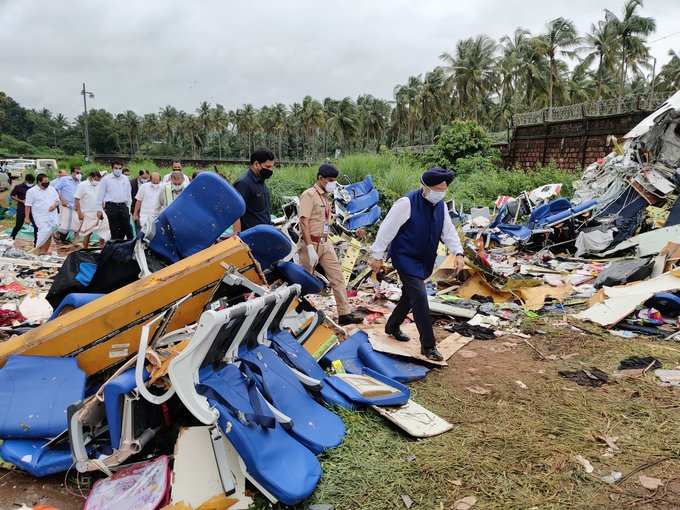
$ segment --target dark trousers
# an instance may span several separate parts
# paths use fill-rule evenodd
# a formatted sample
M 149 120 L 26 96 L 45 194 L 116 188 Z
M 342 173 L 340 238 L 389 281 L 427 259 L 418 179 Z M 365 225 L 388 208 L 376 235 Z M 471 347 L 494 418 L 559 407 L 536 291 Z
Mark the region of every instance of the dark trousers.
M 120 203 L 106 202 L 104 205 L 104 211 L 108 219 L 112 240 L 130 240 L 133 238 L 132 229 L 130 222 L 130 216 L 129 209 L 126 203 Z
M 435 340 L 430 316 L 428 299 L 425 284 L 423 280 L 415 277 L 409 276 L 398 271 L 399 276 L 402 283 L 402 295 L 397 305 L 388 319 L 386 325 L 386 330 L 394 330 L 402 324 L 408 313 L 412 310 L 414 318 L 420 337 L 420 341 L 423 348 L 435 347 Z
M 25 208 L 23 204 L 18 204 L 16 211 L 16 222 L 11 234 L 11 238 L 15 240 L 25 221 Z M 34 246 L 37 242 L 37 229 L 31 213 L 30 221 L 33 226 L 34 234 Z

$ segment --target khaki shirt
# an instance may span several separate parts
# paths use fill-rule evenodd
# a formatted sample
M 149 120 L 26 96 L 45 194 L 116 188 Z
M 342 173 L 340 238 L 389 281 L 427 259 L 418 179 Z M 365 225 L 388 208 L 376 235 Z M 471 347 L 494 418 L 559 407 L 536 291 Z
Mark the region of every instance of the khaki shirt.
M 310 236 L 321 236 L 329 233 L 324 231 L 324 224 L 330 225 L 333 219 L 332 210 L 332 199 L 320 188 L 316 184 L 314 186 L 306 190 L 301 194 L 299 202 L 299 217 L 305 217 L 309 219 Z

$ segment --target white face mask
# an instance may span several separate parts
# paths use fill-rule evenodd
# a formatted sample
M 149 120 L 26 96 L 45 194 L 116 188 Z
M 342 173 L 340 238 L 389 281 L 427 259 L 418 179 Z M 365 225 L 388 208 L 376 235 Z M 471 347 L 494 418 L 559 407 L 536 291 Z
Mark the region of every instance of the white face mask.
M 326 183 L 324 187 L 325 191 L 329 193 L 333 193 L 337 186 L 337 182 L 336 181 L 332 181 L 327 183 Z
M 446 195 L 446 191 L 436 191 L 426 187 L 426 191 L 425 198 L 434 205 L 440 202 L 444 199 Z
M 93 186 L 98 186 L 99 182 L 100 181 L 94 180 L 90 180 L 90 184 Z

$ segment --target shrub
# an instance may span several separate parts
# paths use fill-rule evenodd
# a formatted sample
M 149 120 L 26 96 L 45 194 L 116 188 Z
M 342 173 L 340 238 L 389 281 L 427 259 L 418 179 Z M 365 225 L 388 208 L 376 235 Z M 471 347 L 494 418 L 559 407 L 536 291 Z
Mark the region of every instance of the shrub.
M 491 141 L 484 129 L 473 121 L 455 121 L 451 124 L 444 127 L 433 145 L 422 155 L 421 160 L 427 167 L 436 166 L 453 169 L 459 159 L 475 156 L 496 156 L 497 152 L 491 149 Z

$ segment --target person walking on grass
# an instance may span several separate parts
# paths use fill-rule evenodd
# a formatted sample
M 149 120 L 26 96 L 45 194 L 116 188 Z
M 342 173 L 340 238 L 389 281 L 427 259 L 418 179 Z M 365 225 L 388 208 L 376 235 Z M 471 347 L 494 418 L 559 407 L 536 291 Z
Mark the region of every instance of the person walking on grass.
M 431 168 L 422 174 L 420 181 L 421 187 L 396 201 L 381 224 L 372 248 L 372 257 L 368 262 L 376 274 L 381 269 L 386 253 L 390 255 L 394 267 L 397 271 L 402 284 L 402 295 L 385 326 L 385 332 L 400 341 L 409 341 L 408 336 L 399 328 L 408 314 L 412 310 L 420 338 L 422 354 L 431 360 L 442 361 L 443 357 L 437 349 L 430 316 L 425 281 L 432 274 L 440 239 L 455 256 L 455 269 L 458 273 L 464 269 L 463 247 L 443 201 L 454 174 L 449 170 L 441 168 Z
M 346 287 L 340 264 L 333 245 L 328 239 L 333 218 L 331 195 L 337 185 L 338 169 L 332 165 L 324 164 L 319 167 L 315 184 L 302 193 L 299 200 L 299 217 L 301 236 L 298 245 L 298 254 L 300 262 L 306 270 L 312 273 L 317 265 L 321 266 L 329 282 L 335 298 L 338 316 L 338 322 L 341 326 L 362 322 L 362 318 L 353 313 L 348 300 Z
M 129 240 L 133 238 L 132 227 L 130 220 L 131 188 L 129 179 L 123 175 L 122 166 L 118 161 L 111 164 L 112 171 L 101 179 L 101 182 L 98 187 L 98 201 L 102 204 L 103 210 L 108 219 L 112 240 Z
M 184 180 L 186 176 L 180 171 L 173 170 L 170 176 L 169 182 L 165 183 L 160 186 L 160 191 L 158 195 L 157 208 L 158 206 L 158 214 L 170 205 L 184 190 L 188 186 L 188 182 Z M 141 227 L 145 227 L 143 223 Z
M 135 197 L 136 201 L 133 216 L 136 223 L 140 225 L 142 229 L 148 232 L 148 226 L 153 223 L 158 216 L 160 211 L 160 195 L 162 191 L 161 178 L 159 172 L 154 172 L 150 175 L 151 180 L 141 185 Z
M 88 179 L 80 183 L 75 194 L 75 206 L 76 212 L 81 223 L 79 234 L 83 236 L 83 248 L 87 249 L 89 247 L 91 235 L 96 234 L 99 238 L 99 245 L 102 246 L 111 236 L 107 217 L 102 210 L 102 205 L 98 198 L 98 187 L 102 178 L 99 171 L 95 170 L 89 174 Z
M 60 177 L 53 182 L 52 185 L 59 195 L 60 200 L 59 219 L 59 228 L 56 235 L 61 242 L 68 242 L 69 236 L 78 231 L 80 227 L 78 218 L 75 209 L 74 196 L 82 177 L 80 167 L 75 166 L 71 168 L 70 175 Z
M 25 207 L 25 218 L 29 218 L 33 217 L 37 229 L 36 250 L 39 255 L 47 254 L 50 247 L 53 234 L 57 230 L 59 223 L 59 214 L 57 210 L 60 202 L 60 198 L 56 190 L 52 187 L 46 174 L 40 172 L 36 179 L 38 185 L 31 188 L 26 192 Z
M 10 198 L 16 202 L 16 212 L 15 225 L 12 231 L 11 237 L 14 241 L 25 222 L 25 200 L 27 192 L 35 185 L 35 176 L 32 174 L 27 174 L 24 178 L 24 182 L 15 186 L 10 193 Z M 37 239 L 37 228 L 31 216 L 30 221 L 33 226 L 34 246 L 36 245 Z
M 246 208 L 244 215 L 234 223 L 233 230 L 235 234 L 260 224 L 271 225 L 271 203 L 269 190 L 265 183 L 273 174 L 275 158 L 272 150 L 261 148 L 256 150 L 251 154 L 249 168 L 234 182 L 234 187 L 243 198 Z

